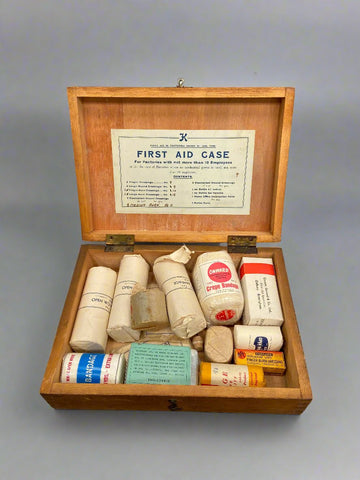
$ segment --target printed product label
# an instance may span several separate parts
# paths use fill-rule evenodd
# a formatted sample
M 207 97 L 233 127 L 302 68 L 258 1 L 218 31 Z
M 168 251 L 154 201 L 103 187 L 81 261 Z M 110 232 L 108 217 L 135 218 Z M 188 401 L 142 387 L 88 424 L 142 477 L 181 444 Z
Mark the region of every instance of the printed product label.
M 234 356 L 234 360 L 235 364 L 257 366 L 263 367 L 265 372 L 278 373 L 282 373 L 286 370 L 284 356 L 283 352 L 264 351 L 252 350 L 247 350 L 235 349 Z
M 166 296 L 175 291 L 180 290 L 192 290 L 193 292 L 193 288 L 189 278 L 186 276 L 181 275 L 177 275 L 167 279 L 161 286 Z
M 134 287 L 134 286 L 137 282 L 136 281 L 128 280 L 123 280 L 125 281 L 120 281 L 116 284 L 116 288 L 114 298 L 119 296 L 122 295 L 126 295 L 130 296 Z
M 254 325 L 281 325 L 283 321 L 283 316 L 277 286 L 274 265 L 267 263 L 256 263 L 246 262 L 241 265 L 239 272 L 241 282 L 248 306 L 244 318 L 244 323 Z
M 211 385 L 236 386 L 249 386 L 249 371 L 247 365 L 230 365 L 231 368 L 228 368 L 228 365 L 212 364 L 211 367 Z
M 65 356 L 62 371 L 61 378 L 61 382 L 68 383 L 75 383 L 76 381 L 76 373 L 77 369 L 81 356 L 81 354 L 72 353 Z
M 104 354 L 83 354 L 81 358 L 78 366 L 77 375 L 77 383 L 100 383 L 101 372 L 101 368 L 103 363 L 104 358 Z
M 108 313 L 110 312 L 112 303 L 112 298 L 108 295 L 96 292 L 88 292 L 83 294 L 80 302 L 79 309 L 88 308 L 97 308 L 105 311 Z
M 255 350 L 268 350 L 269 345 L 268 338 L 264 336 L 257 336 L 254 341 Z
M 233 318 L 236 312 L 235 311 L 231 309 L 227 309 L 219 312 L 215 315 L 215 318 L 219 321 L 224 321 L 229 320 Z
M 223 262 L 214 262 L 208 267 L 207 274 L 208 277 L 211 281 L 219 283 L 226 282 L 230 280 L 232 275 L 231 276 L 231 271 L 229 267 Z
M 76 353 L 72 353 L 65 356 L 61 375 L 61 382 L 68 383 L 116 383 L 121 372 L 121 356 L 116 354 Z
M 216 261 L 218 262 L 211 261 L 205 262 L 199 265 L 202 283 L 202 289 L 198 292 L 200 301 L 208 297 L 226 293 L 232 294 L 240 292 L 240 283 L 233 263 L 224 259 L 223 261 Z M 231 319 L 235 313 L 233 310 L 224 310 L 223 312 L 219 312 L 219 316 L 218 320 L 224 320 Z

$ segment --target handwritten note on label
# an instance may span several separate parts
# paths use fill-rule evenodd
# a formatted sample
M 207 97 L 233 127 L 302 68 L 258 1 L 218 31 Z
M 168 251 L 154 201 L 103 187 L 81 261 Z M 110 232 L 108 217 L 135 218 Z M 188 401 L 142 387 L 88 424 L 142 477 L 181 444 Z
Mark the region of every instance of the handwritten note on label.
M 190 130 L 186 131 L 168 130 L 145 130 L 111 129 L 113 161 L 115 200 L 116 213 L 154 213 L 225 214 L 248 215 L 250 211 L 251 189 L 255 137 L 255 130 Z

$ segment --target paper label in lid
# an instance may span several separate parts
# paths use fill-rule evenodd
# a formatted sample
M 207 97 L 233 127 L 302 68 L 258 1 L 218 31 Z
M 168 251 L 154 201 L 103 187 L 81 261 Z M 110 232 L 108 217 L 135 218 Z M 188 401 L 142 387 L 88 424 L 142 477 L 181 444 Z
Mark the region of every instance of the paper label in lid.
M 155 130 L 111 129 L 112 145 L 115 200 L 116 213 L 154 213 L 250 215 L 250 205 L 255 135 L 255 130 Z

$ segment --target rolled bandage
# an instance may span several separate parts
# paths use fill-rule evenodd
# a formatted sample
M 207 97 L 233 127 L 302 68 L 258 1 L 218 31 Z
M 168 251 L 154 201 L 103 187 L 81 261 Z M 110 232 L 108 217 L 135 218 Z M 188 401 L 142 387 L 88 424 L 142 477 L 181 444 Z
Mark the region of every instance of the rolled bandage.
M 125 368 L 125 360 L 123 355 L 117 354 L 78 353 L 69 353 L 64 356 L 62 365 L 61 378 L 61 383 L 97 383 L 110 384 L 123 383 Z
M 244 299 L 240 283 L 235 266 L 229 254 L 224 251 L 219 251 L 215 252 L 208 252 L 200 255 L 197 260 L 192 274 L 194 286 L 201 306 L 206 318 L 208 324 L 219 325 L 233 325 L 240 319 L 244 306 Z
M 243 257 L 240 265 L 239 274 L 245 299 L 245 305 L 242 323 L 248 325 L 281 326 L 284 320 L 279 296 L 273 262 L 271 258 Z
M 228 364 L 224 364 L 201 362 L 200 365 L 200 374 L 199 383 L 202 385 L 212 385 L 232 387 L 261 387 L 265 386 L 264 373 L 262 368 L 257 366 L 252 366 Z
M 70 341 L 70 345 L 75 352 L 104 352 L 108 338 L 106 329 L 112 304 L 116 279 L 116 272 L 109 268 L 108 267 L 93 267 L 89 269 L 79 306 Z
M 206 321 L 187 272 L 185 265 L 190 258 L 191 252 L 185 245 L 171 254 L 157 258 L 154 263 L 153 268 L 154 274 L 158 284 L 165 294 L 168 314 L 171 327 L 174 333 L 181 338 L 188 338 L 195 335 L 206 327 Z
M 132 255 L 126 255 L 122 258 L 119 269 L 116 285 L 113 303 L 109 319 L 107 330 L 109 336 L 118 342 L 132 342 L 138 340 L 140 336 L 140 331 L 134 330 L 131 326 L 131 294 L 134 287 L 138 283 L 142 288 L 146 288 L 148 278 L 149 268 L 148 264 L 141 255 L 134 254 Z
M 283 338 L 280 327 L 274 326 L 258 326 L 238 325 L 234 325 L 234 340 L 235 348 L 239 349 L 260 350 L 278 351 L 282 348 L 283 342 Z
M 217 363 L 230 363 L 232 359 L 233 355 L 234 348 L 233 337 L 232 331 L 230 327 L 222 326 L 210 326 L 206 331 L 204 350 L 206 359 L 207 361 Z

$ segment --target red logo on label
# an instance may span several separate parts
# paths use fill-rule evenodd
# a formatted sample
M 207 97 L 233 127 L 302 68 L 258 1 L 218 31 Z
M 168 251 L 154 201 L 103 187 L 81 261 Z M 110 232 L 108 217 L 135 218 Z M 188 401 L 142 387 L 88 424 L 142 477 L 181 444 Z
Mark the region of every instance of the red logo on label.
M 215 317 L 218 321 L 224 321 L 229 320 L 233 318 L 235 314 L 235 311 L 233 310 L 225 310 L 218 312 Z
M 229 281 L 231 278 L 231 272 L 228 266 L 225 264 L 221 262 L 216 262 L 212 264 L 211 264 L 209 268 L 208 269 L 208 275 L 211 280 L 215 282 L 220 282 L 218 283 Z

